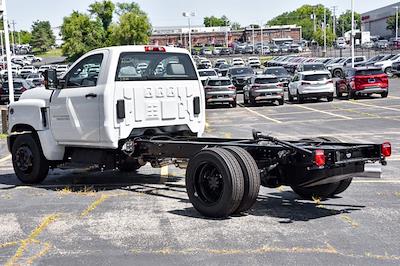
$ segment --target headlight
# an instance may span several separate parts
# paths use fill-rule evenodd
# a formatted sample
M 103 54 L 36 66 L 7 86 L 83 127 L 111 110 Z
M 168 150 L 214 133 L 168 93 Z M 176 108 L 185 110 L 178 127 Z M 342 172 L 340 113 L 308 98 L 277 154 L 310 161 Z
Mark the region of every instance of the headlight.
M 330 66 L 328 66 L 327 69 L 330 70 L 333 68 Z

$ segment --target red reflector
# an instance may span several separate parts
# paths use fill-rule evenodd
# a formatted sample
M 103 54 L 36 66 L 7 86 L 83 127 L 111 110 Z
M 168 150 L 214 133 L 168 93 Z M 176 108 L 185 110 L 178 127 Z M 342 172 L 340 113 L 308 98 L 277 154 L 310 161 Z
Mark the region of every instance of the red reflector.
M 316 150 L 315 153 L 314 160 L 316 165 L 320 167 L 325 165 L 326 158 L 324 152 L 324 150 Z
M 166 51 L 165 47 L 153 46 L 145 46 L 145 51 L 148 52 L 166 52 Z
M 391 143 L 389 142 L 384 142 L 381 146 L 381 152 L 384 157 L 390 157 L 391 155 Z

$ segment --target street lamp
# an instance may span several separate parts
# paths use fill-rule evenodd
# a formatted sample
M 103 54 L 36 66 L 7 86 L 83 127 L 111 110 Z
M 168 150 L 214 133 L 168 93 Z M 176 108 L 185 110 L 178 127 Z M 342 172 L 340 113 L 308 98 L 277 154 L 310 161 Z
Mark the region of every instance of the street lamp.
M 395 39 L 397 42 L 398 38 L 398 20 L 399 18 L 398 14 L 399 6 L 395 6 L 397 7 L 392 7 L 396 9 L 396 20 L 395 33 L 396 31 Z
M 183 16 L 188 18 L 189 33 L 188 37 L 189 39 L 188 43 L 189 41 L 189 50 L 190 54 L 192 53 L 192 49 L 191 32 L 191 17 L 195 17 L 196 13 L 194 12 L 183 12 L 182 14 Z

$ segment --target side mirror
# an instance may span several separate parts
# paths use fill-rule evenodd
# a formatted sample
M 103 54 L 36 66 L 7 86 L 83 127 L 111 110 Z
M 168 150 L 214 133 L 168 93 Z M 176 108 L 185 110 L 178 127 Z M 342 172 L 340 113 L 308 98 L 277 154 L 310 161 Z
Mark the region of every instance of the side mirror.
M 55 69 L 47 69 L 49 70 L 45 70 L 44 74 L 43 72 L 44 80 L 44 84 L 46 89 L 52 90 L 57 89 L 59 83 L 58 80 L 57 73 Z

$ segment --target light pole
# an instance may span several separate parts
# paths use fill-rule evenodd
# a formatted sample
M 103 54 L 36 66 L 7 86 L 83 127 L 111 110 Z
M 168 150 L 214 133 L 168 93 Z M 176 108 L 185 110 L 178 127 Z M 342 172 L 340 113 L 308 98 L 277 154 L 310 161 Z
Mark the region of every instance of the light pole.
M 9 86 L 9 102 L 12 103 L 14 102 L 14 90 L 12 73 L 11 62 L 11 57 L 10 44 L 8 26 L 7 12 L 6 5 L 6 0 L 1 0 L 0 3 L 0 10 L 3 14 L 3 20 L 5 39 L 5 45 L 7 61 L 8 84 Z
M 192 53 L 192 49 L 191 32 L 191 17 L 195 17 L 195 12 L 182 12 L 183 16 L 188 18 L 189 33 L 188 36 L 189 40 L 187 41 L 189 42 L 188 47 L 189 45 L 189 50 L 190 54 Z
M 253 49 L 253 53 L 254 55 L 255 45 L 255 35 L 254 26 L 256 25 L 251 25 L 252 29 L 252 39 Z
M 351 30 L 351 50 L 352 64 L 352 68 L 354 68 L 354 58 L 355 54 L 354 47 L 355 43 L 354 38 L 354 23 L 355 19 L 354 12 L 355 14 L 354 7 L 354 0 L 351 0 L 352 17 Z
M 324 46 L 323 57 L 327 56 L 326 55 L 327 49 L 327 23 L 326 12 L 326 8 L 324 8 Z
M 264 56 L 264 44 L 263 39 L 264 41 L 263 30 L 263 24 L 261 21 L 260 25 L 260 29 L 261 33 L 260 31 L 261 37 L 261 56 Z
M 396 10 L 396 20 L 395 24 L 396 22 L 395 31 L 395 39 L 397 42 L 398 38 L 398 21 L 399 17 L 398 14 L 399 6 L 394 7 Z
M 0 30 L 0 37 L 1 47 L 2 63 L 2 67 L 3 71 L 5 69 L 4 58 L 4 50 L 3 37 L 4 31 L 2 30 Z

